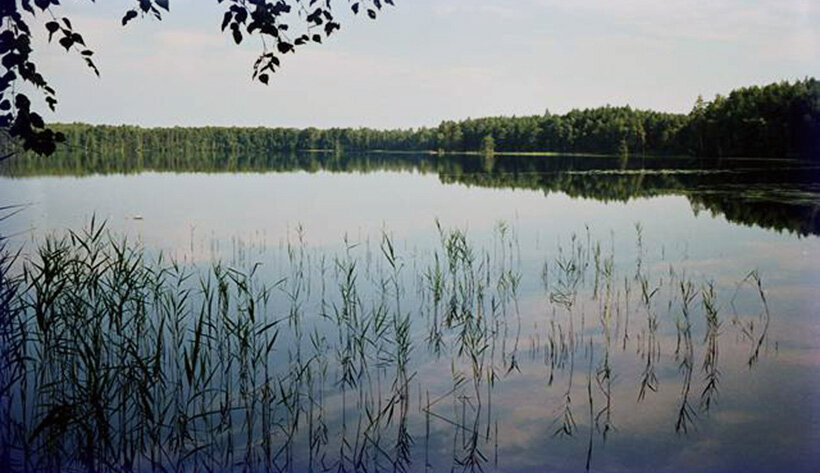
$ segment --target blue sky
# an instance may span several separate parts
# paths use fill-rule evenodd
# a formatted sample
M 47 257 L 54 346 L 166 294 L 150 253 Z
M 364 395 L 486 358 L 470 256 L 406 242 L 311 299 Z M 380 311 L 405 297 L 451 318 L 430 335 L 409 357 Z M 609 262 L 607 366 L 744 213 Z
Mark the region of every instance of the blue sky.
M 341 126 L 406 127 L 433 125 L 442 120 L 492 115 L 537 114 L 610 104 L 679 112 L 689 111 L 698 93 L 707 98 L 739 86 L 820 75 L 820 1 L 803 0 L 398 0 L 375 21 L 343 15 L 343 29 L 323 45 L 311 45 L 288 57 L 268 87 L 250 81 L 251 66 L 261 45 L 254 39 L 238 47 L 219 29 L 223 8 L 214 0 L 171 0 L 171 10 L 160 23 L 147 18 L 121 27 L 120 18 L 131 2 L 113 1 L 64 0 L 60 12 L 70 17 L 93 50 L 102 75 L 99 80 L 86 70 L 77 56 L 66 54 L 58 44 L 47 45 L 42 31 L 36 46 L 41 68 L 58 91 L 59 109 L 46 120 L 160 126 L 185 125 Z M 337 7 L 346 7 L 346 0 L 336 0 Z

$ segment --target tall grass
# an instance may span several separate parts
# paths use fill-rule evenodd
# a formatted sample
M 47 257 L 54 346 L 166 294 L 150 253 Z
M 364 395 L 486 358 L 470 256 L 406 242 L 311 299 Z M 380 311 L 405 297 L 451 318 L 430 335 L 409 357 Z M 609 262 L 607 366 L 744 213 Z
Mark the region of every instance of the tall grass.
M 716 284 L 710 282 L 697 286 L 670 267 L 669 276 L 654 280 L 645 261 L 648 246 L 639 225 L 635 268 L 617 268 L 614 239 L 608 252 L 586 232 L 585 237 L 573 236 L 540 264 L 542 297 L 528 288 L 516 231 L 505 223 L 497 224 L 490 247 L 475 244 L 465 230 L 437 225 L 439 244 L 425 256 L 411 256 L 385 230 L 378 243 L 348 241 L 337 254 L 312 249 L 301 226 L 275 268 L 263 259 L 242 269 L 219 262 L 201 266 L 173 261 L 107 231 L 105 224 L 93 219 L 85 229 L 46 238 L 26 258 L 18 255 L 0 238 L 0 416 L 0 459 L 9 471 L 412 471 L 422 462 L 425 470 L 441 467 L 442 433 L 453 442 L 449 468 L 476 472 L 498 462 L 510 393 L 505 384 L 527 380 L 532 399 L 553 399 L 553 424 L 547 429 L 557 437 L 574 437 L 585 420 L 576 417 L 579 400 L 587 402 L 589 435 L 586 465 L 591 465 L 595 431 L 604 440 L 616 433 L 615 414 L 618 362 L 635 350 L 641 369 L 632 381 L 639 383 L 638 402 L 659 389 L 658 365 L 673 354 L 682 380 L 674 430 L 688 432 L 696 421 L 691 393 L 697 356 L 704 376 L 699 405 L 704 412 L 715 406 L 720 378 L 718 342 L 722 328 Z M 764 309 L 758 318 L 735 316 L 736 326 L 750 344 L 750 366 L 764 353 L 771 317 L 760 276 L 754 271 L 740 284 L 754 286 Z M 701 310 L 705 324 L 702 348 L 694 344 L 696 311 Z M 664 325 L 678 335 L 675 349 L 663 352 Z M 586 384 L 575 382 L 575 369 L 582 356 L 587 362 Z M 529 358 L 521 354 L 520 338 L 530 339 Z M 666 304 L 670 315 L 664 318 L 658 309 Z M 638 334 L 630 337 L 630 315 Z

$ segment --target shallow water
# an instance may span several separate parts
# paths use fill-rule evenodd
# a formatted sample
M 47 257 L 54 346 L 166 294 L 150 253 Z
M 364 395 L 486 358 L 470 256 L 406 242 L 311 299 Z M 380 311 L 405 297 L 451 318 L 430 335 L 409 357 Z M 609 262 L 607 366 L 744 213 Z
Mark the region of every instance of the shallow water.
M 292 368 L 297 347 L 316 351 L 327 365 L 321 384 L 298 386 L 322 402 L 299 405 L 298 433 L 286 439 L 280 430 L 270 434 L 274 445 L 288 445 L 288 453 L 270 461 L 238 453 L 222 464 L 198 451 L 188 465 L 238 465 L 251 458 L 255 469 L 304 471 L 310 469 L 442 471 L 811 471 L 820 459 L 820 284 L 817 168 L 794 164 L 769 168 L 757 161 L 710 167 L 691 160 L 521 157 L 374 156 L 353 158 L 298 156 L 295 165 L 206 173 L 196 169 L 137 169 L 128 174 L 106 174 L 18 171 L 0 179 L 0 201 L 26 204 L 21 212 L 2 222 L 4 233 L 29 256 L 43 236 L 81 228 L 93 216 L 107 221 L 108 229 L 144 246 L 151 260 L 160 253 L 203 271 L 214 261 L 245 270 L 260 262 L 256 277 L 262 281 L 286 281 L 273 292 L 266 316 L 274 319 L 293 310 L 293 284 L 306 284 L 298 303 L 305 334 L 320 333 L 325 340 L 318 349 L 289 325 L 272 357 L 281 374 Z M 385 332 L 384 346 L 369 348 L 370 365 L 355 386 L 341 384 L 343 337 L 330 313 L 344 305 L 340 295 L 345 263 L 355 262 L 361 313 L 366 320 L 381 303 L 389 313 L 408 316 L 410 348 L 406 367 L 378 358 L 398 345 L 394 328 Z M 463 230 L 473 256 L 474 276 L 447 272 L 445 238 Z M 482 349 L 472 353 L 459 334 L 466 316 L 444 323 L 448 295 L 470 306 L 470 327 L 479 331 Z M 713 284 L 719 325 L 712 334 L 719 353 L 715 367 L 705 364 L 710 346 L 703 298 Z M 436 307 L 429 277 L 438 257 L 444 271 L 443 302 Z M 384 254 L 385 233 L 395 248 L 399 270 L 395 274 Z M 258 425 L 247 429 L 251 446 L 265 436 Z M 441 352 L 434 350 L 429 340 L 437 329 L 442 338 Z M 641 384 L 650 370 L 657 378 L 641 395 Z M 467 281 L 484 282 L 462 299 Z M 713 392 L 706 389 L 710 373 L 720 380 Z M 222 453 L 224 439 L 207 444 Z M 237 453 L 257 449 L 238 442 Z M 398 304 L 390 286 L 399 281 Z M 323 435 L 311 424 L 320 416 Z M 760 278 L 764 301 L 753 276 Z M 691 302 L 684 302 L 690 282 Z

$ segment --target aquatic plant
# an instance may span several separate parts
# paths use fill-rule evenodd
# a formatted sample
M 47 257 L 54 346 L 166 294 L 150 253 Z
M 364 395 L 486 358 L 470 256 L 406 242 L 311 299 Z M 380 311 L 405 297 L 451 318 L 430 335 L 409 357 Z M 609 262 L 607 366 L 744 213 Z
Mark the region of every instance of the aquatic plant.
M 614 247 L 607 253 L 589 235 L 572 237 L 540 265 L 543 296 L 521 303 L 525 278 L 515 230 L 503 223 L 496 226 L 490 249 L 476 244 L 465 230 L 437 225 L 439 245 L 423 258 L 404 252 L 386 229 L 377 243 L 345 240 L 338 254 L 311 249 L 301 226 L 282 248 L 282 258 L 255 262 L 232 258 L 240 267 L 217 261 L 199 266 L 166 258 L 107 231 L 105 224 L 92 218 L 87 228 L 45 238 L 29 255 L 4 249 L 0 263 L 0 364 L 0 457 L 11 471 L 211 471 L 234 469 L 249 471 L 410 471 L 424 449 L 424 469 L 438 468 L 442 431 L 452 440 L 451 468 L 475 472 L 499 461 L 499 417 L 506 414 L 507 385 L 535 376 L 544 381 L 532 396 L 552 400 L 554 437 L 575 437 L 580 428 L 588 428 L 586 466 L 591 466 L 595 431 L 604 441 L 616 433 L 614 412 L 619 350 L 632 341 L 640 361 L 638 401 L 658 389 L 664 327 L 678 335 L 674 348 L 682 387 L 675 408 L 675 431 L 690 431 L 695 415 L 691 392 L 696 353 L 694 311 L 702 306 L 704 317 L 701 410 L 714 407 L 720 379 L 718 343 L 721 327 L 715 282 L 698 285 L 670 267 L 668 278 L 650 279 L 649 269 L 617 268 Z M 764 354 L 771 317 L 760 276 L 753 271 L 737 287 L 755 287 L 763 312 L 751 318 L 737 312 L 734 321 L 750 351 L 749 366 Z M 632 310 L 644 320 L 634 341 L 628 334 Z M 586 383 L 577 383 L 576 363 L 586 362 Z M 588 407 L 588 426 L 579 425 L 578 408 Z M 520 347 L 522 337 L 529 342 L 529 357 Z

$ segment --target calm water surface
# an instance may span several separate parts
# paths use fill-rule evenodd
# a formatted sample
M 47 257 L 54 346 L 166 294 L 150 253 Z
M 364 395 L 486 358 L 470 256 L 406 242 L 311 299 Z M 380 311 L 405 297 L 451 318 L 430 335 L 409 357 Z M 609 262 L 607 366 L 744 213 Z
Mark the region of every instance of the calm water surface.
M 293 368 L 298 346 L 321 355 L 314 364 L 323 382 L 299 387 L 312 399 L 296 408 L 303 415 L 280 414 L 296 427 L 293 435 L 252 427 L 245 443 L 237 441 L 236 452 L 252 451 L 266 435 L 288 452 L 271 461 L 235 452 L 231 466 L 253 457 L 257 470 L 432 471 L 814 471 L 820 460 L 820 234 L 817 216 L 820 203 L 816 168 L 780 165 L 774 172 L 751 160 L 734 172 L 687 161 L 624 162 L 562 157 L 559 163 L 530 164 L 551 158 L 408 157 L 373 157 L 368 166 L 311 161 L 283 169 L 203 173 L 195 169 L 140 171 L 128 174 L 44 176 L 34 172 L 0 177 L 0 202 L 27 204 L 22 212 L 3 222 L 2 231 L 29 256 L 44 236 L 84 227 L 94 214 L 114 234 L 142 244 L 151 259 L 161 254 L 203 271 L 214 261 L 245 270 L 260 262 L 256 277 L 277 285 L 265 310 L 272 319 L 293 312 L 295 285 L 302 328 L 286 328 L 272 359 L 283 373 Z M 402 366 L 395 329 L 367 350 L 371 365 L 357 372 L 357 383 L 344 383 L 344 340 L 335 318 L 344 303 L 345 271 L 355 265 L 358 309 L 366 320 L 381 308 L 409 320 L 409 348 Z M 447 241 L 465 234 L 471 265 L 448 263 Z M 480 348 L 465 343 L 463 310 L 468 305 Z M 717 325 L 710 326 L 704 301 L 712 287 Z M 394 248 L 396 267 L 386 255 L 385 234 Z M 440 298 L 435 298 L 435 268 L 441 269 Z M 198 451 L 189 461 L 207 464 Z M 308 341 L 312 332 L 323 341 Z

